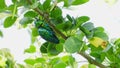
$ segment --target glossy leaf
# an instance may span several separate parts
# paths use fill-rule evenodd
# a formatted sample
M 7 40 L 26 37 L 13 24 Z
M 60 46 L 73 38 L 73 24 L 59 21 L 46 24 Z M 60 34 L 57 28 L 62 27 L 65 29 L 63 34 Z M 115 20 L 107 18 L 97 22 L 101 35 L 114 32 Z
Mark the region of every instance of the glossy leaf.
M 90 0 L 58 0 L 58 2 L 59 2 L 63 1 L 64 3 L 64 7 L 68 7 L 72 5 L 80 5 L 85 3 L 89 1 Z
M 91 39 L 93 36 L 94 32 L 87 29 L 81 26 L 78 28 L 84 33 L 87 38 L 87 39 Z
M 52 58 L 50 61 L 50 64 L 53 65 L 54 65 L 59 62 L 61 61 L 60 57 L 54 57 L 56 58 Z
M 47 61 L 43 58 L 37 58 L 35 59 L 36 63 L 45 63 Z
M 106 48 L 107 46 L 107 41 L 104 40 L 98 37 L 94 37 L 90 39 L 89 38 L 89 42 L 96 47 L 102 46 L 100 47 L 104 46 L 106 46 L 102 48 Z
M 66 16 L 68 20 L 72 22 L 73 20 L 71 16 L 67 14 L 67 16 Z
M 29 11 L 25 13 L 24 16 L 25 17 L 29 17 L 33 18 L 37 17 L 38 14 L 36 12 L 32 11 Z
M 35 36 L 31 36 L 31 44 L 33 44 L 36 40 L 37 38 Z
M 15 65 L 13 60 L 9 58 L 8 58 L 6 62 L 6 66 L 10 68 L 14 68 Z
M 35 59 L 26 59 L 23 61 L 27 64 L 34 65 L 36 63 Z
M 38 30 L 37 28 L 32 28 L 32 36 L 36 36 L 35 37 L 39 35 Z
M 90 31 L 95 28 L 94 27 L 93 23 L 89 22 L 86 23 L 81 26 Z
M 83 4 L 89 1 L 90 0 L 74 0 L 72 3 L 72 5 L 78 5 Z
M 87 16 L 82 16 L 80 17 L 79 17 L 75 20 L 77 20 L 77 25 L 78 27 L 82 25 L 81 24 L 85 23 L 85 22 L 89 21 L 90 18 Z
M 63 48 L 62 45 L 58 44 L 59 45 L 55 44 L 49 43 L 48 50 L 48 55 L 58 55 L 61 51 L 62 53 Z
M 48 10 L 46 9 L 50 8 L 50 6 L 51 0 L 45 0 L 45 3 L 44 1 L 43 6 L 44 10 Z
M 31 4 L 33 5 L 28 6 L 32 9 L 34 9 L 38 7 L 39 6 L 39 2 L 35 0 L 32 0 L 35 2 Z M 27 3 L 28 3 L 28 2 L 27 1 Z
M 39 2 L 38 8 L 43 11 L 44 11 L 44 8 L 42 4 L 40 3 Z
M 92 64 L 90 64 L 89 63 L 88 68 L 96 68 L 96 66 Z
M 104 32 L 104 28 L 102 27 L 97 27 L 92 30 L 95 32 Z
M 27 1 L 25 0 L 19 0 L 17 4 L 18 8 L 20 6 L 28 7 L 29 5 Z
M 50 16 L 54 18 L 57 18 L 61 16 L 62 14 L 62 12 L 60 8 L 59 7 L 55 7 L 57 8 L 53 8 L 55 9 L 51 11 Z
M 24 26 L 28 26 L 26 25 L 29 24 L 33 22 L 33 19 L 29 17 L 25 17 L 21 19 L 19 23 Z
M 72 53 L 79 52 L 80 48 L 82 44 L 82 43 L 83 42 L 78 39 L 74 37 L 69 37 L 65 42 L 64 46 L 66 51 L 70 53 Z
M 75 58 L 73 56 L 67 55 L 65 56 L 64 56 L 61 58 L 63 62 L 67 63 L 65 64 L 69 64 L 73 65 L 75 61 Z
M 72 23 L 70 21 L 66 21 L 67 22 L 59 24 L 58 23 L 57 28 L 64 31 L 70 30 L 72 27 Z
M 56 63 L 53 67 L 54 68 L 66 68 L 66 64 L 62 62 L 58 62 L 60 63 Z
M 120 48 L 120 38 L 119 38 L 115 40 L 114 44 Z
M 36 47 L 33 45 L 31 45 L 30 48 L 25 49 L 25 51 L 23 52 L 28 53 L 35 53 L 36 51 Z
M 77 31 L 75 35 L 75 37 L 79 39 L 79 40 L 83 40 L 84 36 L 85 36 L 83 32 L 81 31 Z
M 69 7 L 71 5 L 72 1 L 70 0 L 62 0 L 64 1 L 64 5 L 65 7 Z
M 0 0 L 0 11 L 4 10 L 7 6 L 6 7 L 5 0 Z
M 104 61 L 105 57 L 105 52 L 101 52 L 103 51 L 103 48 L 99 46 L 98 48 L 97 46 L 97 48 L 92 45 L 90 45 L 91 49 L 91 51 L 90 55 L 94 57 L 96 61 L 100 62 L 100 63 Z
M 43 53 L 48 53 L 48 48 L 49 42 L 44 43 L 40 48 L 40 51 Z
M 13 3 L 17 3 L 19 1 L 17 0 L 12 0 Z
M 88 39 L 92 38 L 94 33 L 93 31 L 94 27 L 93 23 L 89 22 L 85 23 L 79 27 L 81 31 L 85 34 Z
M 12 26 L 15 22 L 17 18 L 18 17 L 14 17 L 10 16 L 6 18 L 4 22 L 4 28 L 7 28 Z
M 94 35 L 94 37 L 98 37 L 106 41 L 110 40 L 109 39 L 107 34 L 103 32 L 95 32 Z

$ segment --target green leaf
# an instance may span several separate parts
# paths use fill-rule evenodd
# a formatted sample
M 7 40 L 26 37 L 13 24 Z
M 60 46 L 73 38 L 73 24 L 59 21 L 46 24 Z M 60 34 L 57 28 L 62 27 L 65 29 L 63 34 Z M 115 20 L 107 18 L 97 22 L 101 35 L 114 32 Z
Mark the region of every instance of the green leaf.
M 33 44 L 36 40 L 37 38 L 36 37 L 31 35 L 31 44 Z
M 37 58 L 35 59 L 36 63 L 45 63 L 47 61 L 43 58 Z
M 33 22 L 33 19 L 29 17 L 25 17 L 21 19 L 19 23 L 22 25 L 26 27 L 28 23 L 29 24 Z
M 87 23 L 85 23 L 79 27 L 81 31 L 85 34 L 88 39 L 92 38 L 94 33 L 93 31 L 94 27 L 93 23 L 89 22 Z
M 72 5 L 80 5 L 85 3 L 89 1 L 90 0 L 74 0 L 72 3 Z
M 0 11 L 4 10 L 7 6 L 6 7 L 5 0 L 0 0 Z
M 88 39 L 91 39 L 92 38 L 94 33 L 92 32 L 94 31 L 90 31 L 85 28 L 81 26 L 79 28 L 85 35 Z
M 119 60 L 117 59 L 119 59 L 115 54 L 113 47 L 109 48 L 109 49 L 106 53 L 106 55 L 107 59 L 108 59 L 112 62 L 119 62 Z
M 31 45 L 30 48 L 25 49 L 25 51 L 23 52 L 28 53 L 35 53 L 36 51 L 36 47 L 33 45 Z
M 60 17 L 62 15 L 62 11 L 59 7 L 55 7 L 57 8 L 53 8 L 55 9 L 51 11 L 50 15 L 51 17 L 56 18 Z
M 56 50 L 60 52 L 64 51 L 63 50 L 63 44 L 61 43 L 56 45 Z
M 93 23 L 89 22 L 86 23 L 81 26 L 90 31 L 95 28 L 94 27 Z
M 79 17 L 75 20 L 77 20 L 77 25 L 78 27 L 82 25 L 80 24 L 82 24 L 90 20 L 91 19 L 87 16 L 83 16 Z
M 3 34 L 1 30 L 0 31 L 0 37 L 3 37 Z
M 9 68 L 14 68 L 15 64 L 13 60 L 9 58 L 8 58 L 6 62 L 6 66 Z
M 4 22 L 4 28 L 7 28 L 12 26 L 15 22 L 17 18 L 18 17 L 14 17 L 10 16 L 6 18 Z
M 61 58 L 63 62 L 69 65 L 69 64 L 73 65 L 75 61 L 75 58 L 73 56 L 67 55 L 65 56 L 64 56 Z
M 24 16 L 25 17 L 29 17 L 34 18 L 38 16 L 39 15 L 35 12 L 33 11 L 29 11 L 25 13 Z
M 45 42 L 47 43 L 42 44 L 40 48 L 40 51 L 43 53 L 48 53 L 48 48 L 49 42 Z
M 97 27 L 92 30 L 95 32 L 104 32 L 104 28 L 102 27 Z
M 57 45 L 58 44 L 49 43 L 48 48 L 48 54 L 52 56 L 53 55 L 57 55 L 61 52 L 63 51 L 63 46 L 59 44 Z
M 72 22 L 73 20 L 71 16 L 67 14 L 67 16 L 66 16 L 68 20 Z
M 65 42 L 64 46 L 66 51 L 70 53 L 74 53 L 79 51 L 81 46 L 83 42 L 78 39 L 74 37 L 69 37 Z
M 39 63 L 45 63 L 47 61 L 43 58 L 37 58 L 33 59 L 29 58 L 27 59 L 26 59 L 23 61 L 27 64 L 32 65 Z
M 34 1 L 36 2 L 32 3 L 32 5 L 28 6 L 32 9 L 34 9 L 38 7 L 39 6 L 39 2 L 35 0 Z
M 103 32 L 95 32 L 94 35 L 94 37 L 98 37 L 106 41 L 108 41 L 108 39 L 109 39 L 107 34 Z
M 72 0 L 62 0 L 64 1 L 64 5 L 65 7 L 69 7 L 72 3 Z
M 35 59 L 26 59 L 23 61 L 27 64 L 34 65 L 36 63 Z
M 36 36 L 35 37 L 39 35 L 38 30 L 37 28 L 32 28 L 32 36 Z
M 69 21 L 65 21 L 67 22 L 59 24 L 58 23 L 57 28 L 62 30 L 65 31 L 70 30 L 72 27 L 72 23 Z
M 100 62 L 100 63 L 104 61 L 105 57 L 105 52 L 103 52 L 103 48 L 100 47 L 100 46 L 96 48 L 97 47 L 95 47 L 91 44 L 89 44 L 90 48 L 91 48 L 91 52 L 90 55 L 94 57 L 96 61 Z
M 28 0 L 19 0 L 17 4 L 18 8 L 20 6 L 28 7 L 29 5 L 27 1 Z
M 50 6 L 51 0 L 45 0 L 45 3 L 44 1 L 43 6 L 44 10 L 46 10 L 50 8 Z
M 89 63 L 88 68 L 96 68 L 96 66 L 92 64 L 90 64 Z
M 55 68 L 66 68 L 67 65 L 65 63 L 61 62 L 57 63 L 52 67 Z
M 89 1 L 90 0 L 56 0 L 59 2 L 63 1 L 64 3 L 64 7 L 68 7 L 72 5 L 80 5 L 85 3 Z
M 83 32 L 81 31 L 77 31 L 75 35 L 75 37 L 79 39 L 79 40 L 83 40 L 84 36 L 85 36 Z
M 59 62 L 60 62 L 61 59 L 58 57 L 57 57 L 50 59 L 50 62 L 48 62 L 52 65 L 54 65 Z
M 120 38 L 119 38 L 115 40 L 114 44 L 120 48 Z
M 14 3 L 18 2 L 18 0 L 12 0 L 13 4 Z

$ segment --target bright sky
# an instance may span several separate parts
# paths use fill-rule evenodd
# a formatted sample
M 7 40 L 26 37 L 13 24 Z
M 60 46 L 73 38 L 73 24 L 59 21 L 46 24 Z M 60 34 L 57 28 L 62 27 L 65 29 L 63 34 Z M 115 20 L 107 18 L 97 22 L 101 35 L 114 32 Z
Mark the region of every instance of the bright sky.
M 115 4 L 111 6 L 105 3 L 104 0 L 89 0 L 91 1 L 87 3 L 79 6 L 77 7 L 72 8 L 68 10 L 64 9 L 63 11 L 63 15 L 66 14 L 66 13 L 76 17 L 79 16 L 85 15 L 90 17 L 91 19 L 90 21 L 94 23 L 97 26 L 103 26 L 110 37 L 111 38 L 116 38 L 120 37 L 120 29 L 119 31 L 120 27 L 120 1 L 119 1 Z M 4 30 L 1 26 L 0 29 L 2 29 L 4 36 L 3 38 L 0 38 L 0 48 L 9 48 L 14 56 L 15 60 L 17 60 L 17 62 L 22 62 L 22 60 L 23 60 L 25 56 L 23 55 L 24 49 L 29 47 L 30 43 L 30 36 L 27 31 L 26 29 L 22 29 L 18 30 L 17 27 L 13 26 L 12 27 L 5 29 Z M 78 57 L 78 55 L 74 55 L 77 57 Z M 78 58 L 76 58 L 79 60 L 82 60 Z M 10 0 L 6 0 L 8 1 Z

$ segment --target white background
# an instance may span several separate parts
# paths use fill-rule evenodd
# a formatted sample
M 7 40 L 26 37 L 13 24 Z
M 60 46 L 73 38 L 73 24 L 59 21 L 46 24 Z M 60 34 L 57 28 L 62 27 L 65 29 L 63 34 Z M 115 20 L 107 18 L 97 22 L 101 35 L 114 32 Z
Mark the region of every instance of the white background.
M 76 17 L 84 15 L 85 16 L 89 16 L 91 20 L 89 20 L 95 24 L 95 26 L 103 26 L 105 29 L 107 33 L 110 37 L 110 39 L 115 38 L 116 38 L 120 37 L 120 29 L 119 31 L 120 27 L 120 1 L 119 1 L 115 4 L 111 6 L 104 2 L 104 0 L 91 0 L 87 3 L 76 7 L 69 8 L 69 10 L 64 9 L 63 11 L 63 15 L 68 14 L 72 15 L 72 16 Z M 0 26 L 0 29 L 2 29 L 4 36 L 3 38 L 0 38 L 0 48 L 8 48 L 10 49 L 12 54 L 13 54 L 16 61 L 20 63 L 22 63 L 24 58 L 25 58 L 25 55 L 23 53 L 25 48 L 28 48 L 30 44 L 30 36 L 26 29 L 22 29 L 18 30 L 17 27 L 13 26 L 9 28 L 5 29 Z M 78 57 L 78 61 L 82 61 L 84 59 L 80 57 L 77 56 L 79 55 L 75 55 L 75 57 Z M 9 0 L 5 0 L 9 3 L 8 4 L 10 3 Z M 1 24 L 1 20 L 0 22 Z

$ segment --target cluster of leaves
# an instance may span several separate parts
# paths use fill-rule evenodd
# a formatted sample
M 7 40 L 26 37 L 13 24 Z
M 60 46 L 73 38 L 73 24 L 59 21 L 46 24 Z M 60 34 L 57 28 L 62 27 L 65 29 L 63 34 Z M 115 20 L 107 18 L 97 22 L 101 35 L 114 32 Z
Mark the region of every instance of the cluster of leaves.
M 2 48 L 1 50 L 0 48 L 0 68 L 20 68 L 24 67 L 20 64 L 16 63 L 13 56 L 10 52 L 10 50 L 6 48 Z
M 119 55 L 120 49 L 119 50 L 120 44 L 120 39 L 118 39 L 113 43 L 109 42 L 109 39 L 107 34 L 105 33 L 104 28 L 100 27 L 96 27 L 90 22 L 89 21 L 90 18 L 87 16 L 82 16 L 75 18 L 69 15 L 69 14 L 64 17 L 62 15 L 62 7 L 57 6 L 57 3 L 64 2 L 63 8 L 64 7 L 68 7 L 72 5 L 78 5 L 83 4 L 89 1 L 90 0 L 60 0 L 54 1 L 50 0 L 46 0 L 43 2 L 42 2 L 38 0 L 12 0 L 12 4 L 8 6 L 5 4 L 5 0 L 0 0 L 0 12 L 6 12 L 6 11 L 10 12 L 11 15 L 5 18 L 3 25 L 4 28 L 8 28 L 10 27 L 18 21 L 17 19 L 20 19 L 19 24 L 24 28 L 28 28 L 30 30 L 31 38 L 31 44 L 29 48 L 27 49 L 25 49 L 25 53 L 30 53 L 30 54 L 38 52 L 43 56 L 41 57 L 29 58 L 25 59 L 26 66 L 21 66 L 20 68 L 28 67 L 35 68 L 64 68 L 68 66 L 73 67 L 71 68 L 76 68 L 77 64 L 74 57 L 71 55 L 74 53 L 84 52 L 89 54 L 89 56 L 94 58 L 95 60 L 96 61 L 101 64 L 104 63 L 112 68 L 118 68 L 116 67 L 120 66 L 119 59 L 120 59 Z M 36 17 L 38 17 L 42 20 L 44 20 L 49 24 L 50 24 L 54 25 L 57 30 L 58 28 L 60 32 L 67 36 L 67 39 L 65 39 L 59 35 L 57 35 L 59 39 L 61 43 L 57 44 L 51 43 L 46 41 L 45 43 L 41 44 L 41 45 L 38 49 L 36 46 L 37 44 L 35 43 L 39 43 L 38 38 L 39 34 L 38 33 L 38 29 L 33 26 L 34 25 L 33 21 L 34 23 Z M 6 64 L 6 59 L 5 62 L 3 61 L 2 60 L 0 55 L 0 62 L 2 62 L 3 63 L 2 65 L 4 66 L 8 65 L 9 67 L 14 65 L 15 64 L 11 59 Z M 20 8 L 26 9 L 22 12 L 22 19 L 21 16 L 18 12 L 19 11 L 19 7 Z M 68 53 L 68 55 L 60 57 L 56 55 L 58 55 L 62 53 Z M 90 64 L 88 67 L 90 68 L 94 67 L 95 68 L 95 66 Z M 2 32 L 0 30 L 0 36 L 3 36 Z M 10 64 L 11 62 L 14 63 L 14 64 Z M 56 33 L 56 35 L 58 31 L 55 31 Z M 83 68 L 84 68 L 84 66 L 80 67 Z M 52 27 L 54 26 L 49 25 Z M 15 67 L 10 67 L 13 68 Z M 1 63 L 0 64 L 1 67 Z

